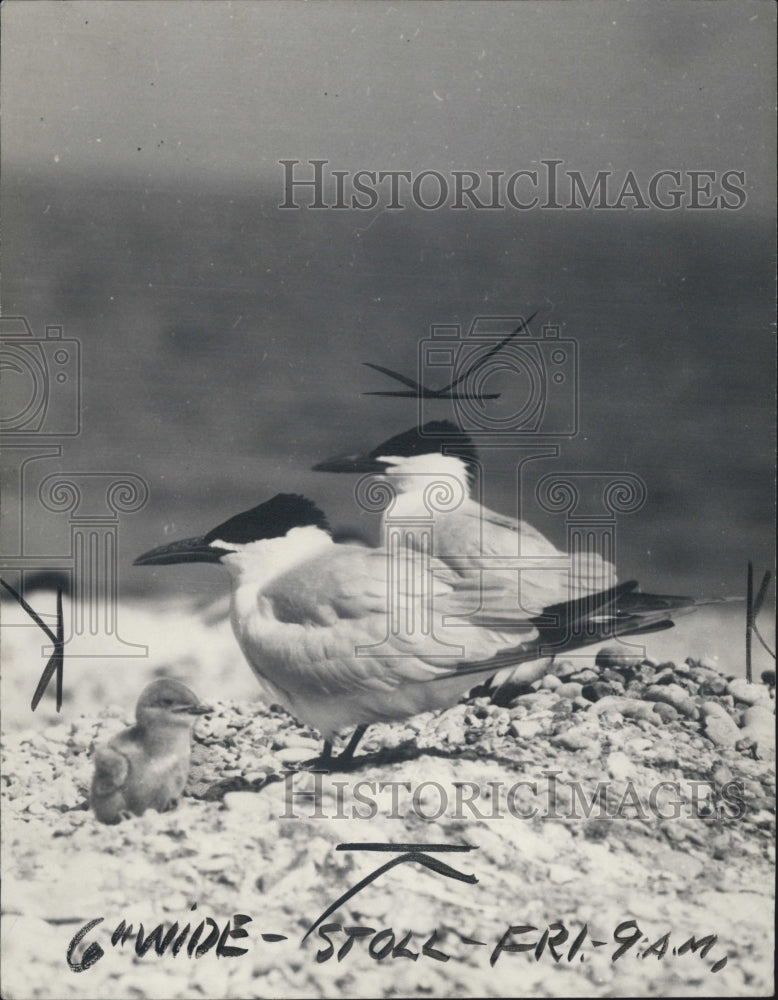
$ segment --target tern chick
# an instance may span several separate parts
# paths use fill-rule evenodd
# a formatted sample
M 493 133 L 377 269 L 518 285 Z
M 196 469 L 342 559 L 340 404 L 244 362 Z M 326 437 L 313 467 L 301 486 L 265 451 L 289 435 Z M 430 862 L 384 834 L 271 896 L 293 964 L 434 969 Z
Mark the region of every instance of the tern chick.
M 142 692 L 136 705 L 136 724 L 122 731 L 106 744 L 97 748 L 94 755 L 94 774 L 91 788 L 90 803 L 97 819 L 102 823 L 115 824 L 130 814 L 141 815 L 148 809 L 166 811 L 175 807 L 186 783 L 190 767 L 191 735 L 196 716 L 209 711 L 188 687 L 173 679 L 160 679 L 150 683 Z

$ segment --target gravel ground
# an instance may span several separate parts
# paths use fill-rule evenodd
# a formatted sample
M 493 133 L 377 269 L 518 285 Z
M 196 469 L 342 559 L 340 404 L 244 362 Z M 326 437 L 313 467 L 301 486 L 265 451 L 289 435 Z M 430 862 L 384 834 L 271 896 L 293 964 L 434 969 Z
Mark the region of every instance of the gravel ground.
M 110 672 L 69 664 L 62 716 L 41 705 L 31 729 L 28 700 L 37 674 L 18 669 L 39 642 L 29 629 L 18 630 L 4 653 L 14 664 L 4 672 L 2 994 L 5 998 L 164 998 L 440 996 L 759 996 L 772 994 L 775 800 L 774 677 L 755 685 L 680 654 L 670 663 L 556 662 L 541 681 L 503 693 L 497 705 L 484 693 L 442 712 L 369 729 L 352 768 L 328 774 L 309 774 L 303 765 L 320 751 L 318 736 L 282 711 L 260 703 L 226 625 L 172 604 L 164 609 L 128 609 L 154 638 L 147 661 L 115 661 Z M 177 810 L 101 827 L 85 807 L 93 749 L 131 721 L 135 698 L 148 679 L 165 673 L 188 682 L 214 709 L 197 721 L 188 791 Z M 457 880 L 413 862 L 388 871 L 324 919 L 342 928 L 301 938 L 338 896 L 396 855 L 336 850 L 337 844 L 370 842 L 462 845 L 472 850 L 432 856 L 478 882 Z M 246 953 L 217 957 L 214 946 L 196 959 L 186 951 L 136 954 L 137 928 L 196 926 L 211 917 L 220 932 L 235 914 L 247 914 L 246 936 L 222 939 Z M 73 961 L 84 961 L 84 946 L 97 941 L 104 953 L 83 973 L 68 968 L 68 946 L 80 927 L 104 917 L 74 950 Z M 343 947 L 352 927 L 393 930 L 395 950 L 380 958 L 391 932 Z M 541 936 L 556 921 L 570 932 L 554 956 Z M 639 940 L 614 962 L 618 942 L 631 934 L 630 919 L 639 927 Z M 510 927 L 521 927 L 504 943 L 532 945 L 524 952 L 493 951 Z M 710 949 L 682 950 L 684 941 L 715 934 Z M 582 817 L 581 793 L 590 801 L 601 781 L 601 804 Z M 123 946 L 110 938 L 120 921 L 134 925 Z M 585 924 L 587 932 L 574 956 L 570 946 Z

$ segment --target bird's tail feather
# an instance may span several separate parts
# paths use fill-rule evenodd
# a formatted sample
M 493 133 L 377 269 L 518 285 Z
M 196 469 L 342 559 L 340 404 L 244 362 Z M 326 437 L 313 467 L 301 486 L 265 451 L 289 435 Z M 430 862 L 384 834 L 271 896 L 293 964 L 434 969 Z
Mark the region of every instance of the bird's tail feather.
M 711 605 L 735 602 L 743 599 L 733 597 L 710 599 L 699 599 L 683 596 L 646 594 L 635 590 L 636 582 L 631 581 L 612 589 L 583 597 L 578 600 L 550 606 L 540 616 L 520 618 L 516 608 L 490 606 L 488 610 L 480 611 L 468 617 L 468 623 L 482 627 L 501 629 L 520 628 L 526 631 L 529 626 L 541 627 L 552 624 L 548 616 L 561 615 L 564 621 L 595 619 L 598 607 L 606 608 L 608 616 L 625 619 L 633 615 L 661 611 L 673 616 L 692 612 L 700 607 Z M 611 603 L 602 598 L 615 593 L 617 600 Z
M 672 616 L 692 612 L 699 604 L 716 603 L 684 597 L 644 594 L 636 591 L 637 581 L 630 581 L 604 591 L 571 601 L 547 607 L 542 615 L 533 619 L 538 633 L 533 638 L 501 652 L 485 660 L 437 675 L 433 681 L 465 676 L 493 673 L 525 663 L 569 652 L 613 638 L 647 634 L 673 628 Z

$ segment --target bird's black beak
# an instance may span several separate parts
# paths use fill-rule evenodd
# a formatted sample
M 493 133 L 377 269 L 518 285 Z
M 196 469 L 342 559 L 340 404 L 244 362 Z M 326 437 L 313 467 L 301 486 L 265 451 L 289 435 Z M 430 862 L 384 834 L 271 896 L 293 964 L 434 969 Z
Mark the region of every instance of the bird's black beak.
M 192 562 L 211 562 L 218 563 L 223 555 L 227 554 L 230 550 L 211 545 L 201 536 L 177 541 L 153 549 L 136 558 L 133 564 L 137 566 L 146 565 L 162 565 Z
M 335 456 L 312 466 L 312 471 L 343 473 L 382 473 L 388 468 L 387 463 L 381 461 L 368 454 L 353 453 L 345 455 Z

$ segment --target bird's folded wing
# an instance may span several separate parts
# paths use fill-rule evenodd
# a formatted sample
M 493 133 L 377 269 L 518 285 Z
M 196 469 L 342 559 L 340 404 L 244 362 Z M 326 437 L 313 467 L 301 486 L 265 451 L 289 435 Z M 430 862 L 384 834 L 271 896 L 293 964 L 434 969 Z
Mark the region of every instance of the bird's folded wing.
M 331 696 L 359 689 L 390 690 L 405 682 L 424 680 L 453 668 L 463 654 L 480 659 L 515 641 L 515 632 L 509 640 L 488 630 L 470 627 L 447 628 L 445 618 L 460 616 L 474 604 L 472 587 L 443 564 L 410 550 L 400 552 L 398 561 L 383 550 L 345 547 L 292 569 L 263 589 L 261 598 L 270 602 L 275 619 L 293 627 L 258 637 L 252 660 L 263 675 L 289 692 L 315 691 Z
M 590 644 L 612 636 L 635 634 L 671 627 L 670 617 L 689 605 L 689 598 L 637 594 L 635 580 L 583 596 L 546 603 L 537 615 L 507 608 L 496 620 L 488 620 L 488 615 L 463 616 L 463 608 L 471 606 L 476 582 L 414 552 L 401 552 L 400 570 L 384 551 L 345 547 L 288 572 L 262 593 L 271 602 L 276 617 L 296 626 L 274 647 L 258 648 L 256 659 L 269 678 L 289 690 L 330 696 L 347 695 L 357 690 L 389 691 L 405 683 L 479 674 Z
M 283 622 L 327 626 L 343 619 L 359 622 L 377 616 L 385 617 L 390 603 L 402 607 L 419 600 L 421 592 L 439 597 L 453 593 L 457 586 L 457 576 L 438 560 L 429 560 L 413 550 L 402 550 L 396 558 L 383 549 L 371 549 L 355 546 L 339 546 L 324 555 L 306 562 L 278 577 L 262 590 L 263 597 L 270 601 L 276 619 Z
M 474 503 L 468 503 L 454 516 L 446 519 L 446 562 L 460 573 L 480 567 L 484 568 L 483 579 L 486 584 L 501 578 L 505 582 L 512 576 L 516 582 L 511 590 L 519 596 L 513 607 L 514 614 L 519 608 L 529 613 L 539 613 L 546 605 L 573 599 L 611 587 L 616 583 L 616 568 L 595 552 L 577 553 L 574 562 L 569 554 L 558 549 L 529 523 L 495 513 Z M 496 604 L 495 595 L 488 595 L 490 608 Z
M 95 770 L 93 785 L 93 791 L 99 795 L 108 795 L 122 789 L 129 775 L 129 762 L 125 755 L 108 744 L 97 748 L 93 758 Z

